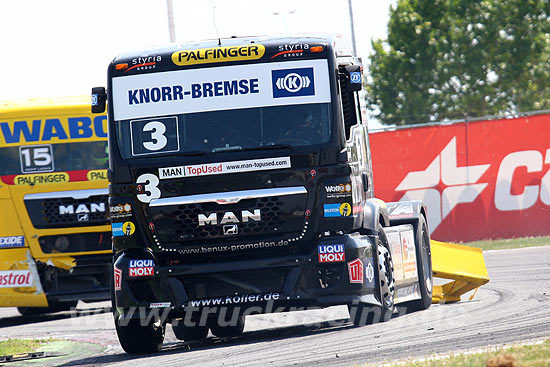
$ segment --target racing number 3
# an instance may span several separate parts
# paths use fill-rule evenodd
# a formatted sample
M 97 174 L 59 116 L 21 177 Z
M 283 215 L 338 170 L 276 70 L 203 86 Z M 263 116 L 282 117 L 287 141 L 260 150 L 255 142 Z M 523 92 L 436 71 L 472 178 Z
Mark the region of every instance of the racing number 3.
M 151 139 L 154 141 L 143 142 L 143 146 L 148 150 L 152 151 L 156 151 L 164 148 L 167 144 L 167 139 L 165 135 L 166 130 L 166 126 L 162 123 L 158 121 L 151 121 L 146 124 L 143 128 L 143 132 L 147 132 L 151 131 Z
M 132 142 L 132 155 L 134 156 L 155 154 L 178 151 L 179 149 L 179 142 L 177 117 L 164 117 L 160 118 L 156 118 L 130 121 L 131 136 Z
M 142 174 L 137 178 L 136 183 L 139 184 L 144 184 L 144 194 L 138 194 L 137 197 L 141 202 L 148 203 L 152 200 L 160 198 L 161 192 L 159 188 L 158 189 L 159 180 L 157 176 L 153 174 Z

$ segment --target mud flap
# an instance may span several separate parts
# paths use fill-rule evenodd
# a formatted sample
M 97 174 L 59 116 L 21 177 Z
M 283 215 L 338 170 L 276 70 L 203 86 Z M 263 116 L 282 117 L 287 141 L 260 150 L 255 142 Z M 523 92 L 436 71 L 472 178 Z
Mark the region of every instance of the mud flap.
M 461 295 L 478 288 L 487 283 L 489 279 L 482 251 L 481 249 L 467 246 L 442 242 L 431 240 L 431 251 L 433 276 L 446 279 L 451 279 L 452 281 L 442 285 L 433 285 L 432 303 L 448 303 L 460 301 Z M 470 298 L 470 300 L 474 297 L 475 291 Z

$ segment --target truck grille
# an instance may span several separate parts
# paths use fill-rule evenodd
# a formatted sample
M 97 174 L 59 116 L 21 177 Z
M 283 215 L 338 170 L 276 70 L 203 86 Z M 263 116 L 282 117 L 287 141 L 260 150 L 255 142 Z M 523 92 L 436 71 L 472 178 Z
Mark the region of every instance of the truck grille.
M 29 216 L 34 227 L 38 229 L 105 225 L 109 223 L 108 202 L 108 196 L 106 190 L 80 190 L 89 193 L 92 195 L 81 194 L 77 191 L 73 192 L 67 192 L 36 194 L 25 195 L 25 203 Z M 76 193 L 76 195 L 70 195 Z
M 304 224 L 307 194 L 297 195 L 264 197 L 244 200 L 231 204 L 220 204 L 213 202 L 194 203 L 175 205 L 150 207 L 150 211 L 161 241 L 165 243 L 216 239 L 223 238 L 227 241 L 237 240 L 247 237 L 262 235 L 276 236 L 280 235 L 291 236 L 295 233 L 301 233 Z M 250 218 L 246 220 L 242 218 L 243 211 L 250 213 L 260 213 L 260 221 Z M 199 215 L 212 219 L 200 225 L 199 220 Z M 223 218 L 233 218 L 226 223 L 223 222 Z

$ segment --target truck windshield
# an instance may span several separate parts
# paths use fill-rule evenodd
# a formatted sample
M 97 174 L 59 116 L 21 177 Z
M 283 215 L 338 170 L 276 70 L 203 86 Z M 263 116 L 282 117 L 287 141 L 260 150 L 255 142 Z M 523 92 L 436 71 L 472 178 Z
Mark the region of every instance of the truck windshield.
M 107 141 L 95 141 L 93 142 L 80 142 L 36 145 L 16 146 L 6 147 L 0 148 L 0 175 L 15 175 L 25 173 L 56 172 L 83 170 L 107 169 L 108 165 Z
M 121 154 L 125 159 L 155 154 L 196 154 L 226 151 L 243 150 L 273 146 L 303 147 L 323 144 L 329 141 L 331 134 L 331 103 L 309 103 L 303 104 L 248 108 L 192 113 L 132 120 L 116 121 L 117 138 Z

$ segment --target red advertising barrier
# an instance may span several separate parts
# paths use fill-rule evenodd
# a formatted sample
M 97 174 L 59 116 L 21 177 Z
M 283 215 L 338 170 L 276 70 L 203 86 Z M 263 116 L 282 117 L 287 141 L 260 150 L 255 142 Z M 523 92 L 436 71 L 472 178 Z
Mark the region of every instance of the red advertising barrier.
M 433 239 L 445 241 L 469 241 L 487 239 L 550 235 L 550 115 L 538 115 L 528 117 L 411 128 L 373 133 L 370 138 L 373 157 L 375 195 L 386 201 L 421 200 L 428 206 L 428 220 Z

